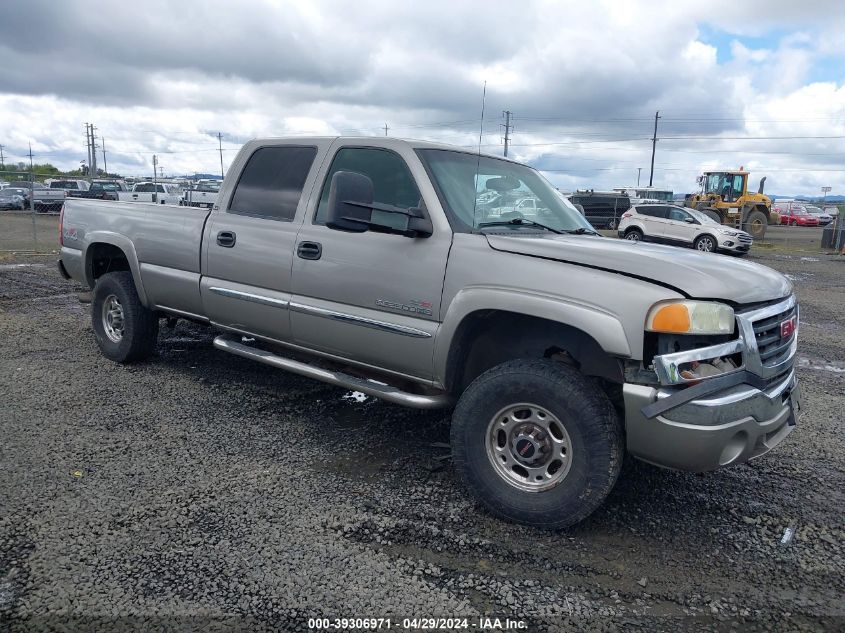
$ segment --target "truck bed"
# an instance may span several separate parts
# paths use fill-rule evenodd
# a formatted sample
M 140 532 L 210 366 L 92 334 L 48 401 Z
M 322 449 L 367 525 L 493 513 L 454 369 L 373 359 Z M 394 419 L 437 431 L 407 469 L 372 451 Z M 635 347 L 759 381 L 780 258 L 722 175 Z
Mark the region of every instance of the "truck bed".
M 63 224 L 64 230 L 63 257 L 75 255 L 66 251 L 77 250 L 78 264 L 82 268 L 82 252 L 90 244 L 102 242 L 133 247 L 142 283 L 150 306 L 163 307 L 202 315 L 199 288 L 201 247 L 204 226 L 211 210 L 200 208 L 150 203 L 114 202 L 68 198 L 65 204 Z

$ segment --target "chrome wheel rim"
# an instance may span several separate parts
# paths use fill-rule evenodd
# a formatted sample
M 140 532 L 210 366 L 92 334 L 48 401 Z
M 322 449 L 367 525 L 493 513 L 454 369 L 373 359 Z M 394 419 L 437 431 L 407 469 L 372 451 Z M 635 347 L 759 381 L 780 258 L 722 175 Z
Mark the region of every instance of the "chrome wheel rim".
M 125 325 L 123 308 L 116 295 L 109 295 L 104 301 L 102 309 L 102 322 L 105 333 L 110 340 L 115 343 L 120 343 L 123 337 Z
M 626 240 L 637 242 L 639 241 L 639 234 L 635 231 L 628 233 L 625 237 Z
M 699 240 L 697 247 L 699 251 L 706 252 L 711 252 L 713 249 L 713 242 L 711 238 L 706 237 Z
M 529 403 L 519 403 L 503 408 L 489 422 L 486 435 L 486 452 L 489 460 L 497 474 L 509 485 L 526 492 L 541 492 L 554 487 L 564 480 L 570 470 L 573 456 L 571 439 L 563 424 L 552 413 L 540 406 Z

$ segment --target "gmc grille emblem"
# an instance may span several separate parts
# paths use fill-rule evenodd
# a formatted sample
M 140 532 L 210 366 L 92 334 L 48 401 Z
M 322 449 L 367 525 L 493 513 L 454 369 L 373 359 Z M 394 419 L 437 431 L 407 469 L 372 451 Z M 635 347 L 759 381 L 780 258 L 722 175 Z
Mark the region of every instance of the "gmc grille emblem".
M 783 340 L 783 338 L 788 338 L 793 335 L 795 331 L 796 323 L 796 317 L 794 316 L 789 319 L 781 322 L 780 327 L 780 336 Z

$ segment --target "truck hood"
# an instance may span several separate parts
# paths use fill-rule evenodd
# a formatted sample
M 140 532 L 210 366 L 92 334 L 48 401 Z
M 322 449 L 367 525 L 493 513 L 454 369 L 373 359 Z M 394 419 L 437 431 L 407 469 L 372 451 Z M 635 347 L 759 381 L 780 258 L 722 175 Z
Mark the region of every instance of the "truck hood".
M 561 235 L 546 234 L 542 235 L 508 236 L 487 233 L 485 236 L 493 250 L 548 259 L 613 272 L 672 288 L 691 298 L 719 299 L 739 304 L 745 304 L 779 299 L 792 293 L 792 284 L 785 276 L 765 266 L 724 255 L 701 253 L 688 249 L 591 236 Z

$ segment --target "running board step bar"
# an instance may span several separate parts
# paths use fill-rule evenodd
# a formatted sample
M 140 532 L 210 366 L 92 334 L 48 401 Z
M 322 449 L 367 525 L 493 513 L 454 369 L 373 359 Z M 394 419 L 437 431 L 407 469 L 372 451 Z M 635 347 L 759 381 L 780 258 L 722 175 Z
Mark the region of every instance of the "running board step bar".
M 389 402 L 420 409 L 432 409 L 448 407 L 452 404 L 452 398 L 447 394 L 423 395 L 406 392 L 392 386 L 311 365 L 285 357 L 263 349 L 243 344 L 238 337 L 230 335 L 219 335 L 214 340 L 214 346 L 218 349 L 246 358 L 310 378 L 322 381 L 337 386 L 360 392 Z

